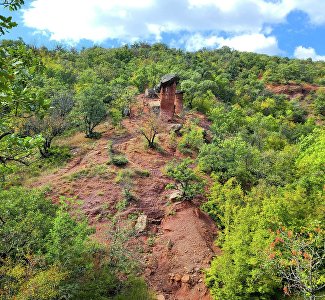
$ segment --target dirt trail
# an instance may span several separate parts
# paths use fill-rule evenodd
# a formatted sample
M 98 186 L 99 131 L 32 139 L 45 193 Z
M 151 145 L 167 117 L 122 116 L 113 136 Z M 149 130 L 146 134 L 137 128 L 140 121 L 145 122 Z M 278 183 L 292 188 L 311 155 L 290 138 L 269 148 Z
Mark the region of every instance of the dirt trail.
M 123 121 L 125 133 L 117 137 L 113 129 L 102 128 L 102 137 L 85 151 L 76 151 L 72 160 L 63 168 L 51 174 L 45 175 L 35 180 L 30 186 L 37 187 L 50 184 L 51 190 L 50 195 L 55 202 L 62 195 L 70 197 L 75 196 L 83 201 L 82 208 L 89 219 L 90 224 L 96 228 L 95 236 L 100 242 L 108 243 L 107 231 L 109 226 L 109 220 L 107 216 L 116 213 L 116 204 L 122 199 L 121 188 L 115 179 L 120 169 L 116 167 L 107 165 L 109 158 L 107 147 L 108 140 L 113 140 L 114 149 L 126 155 L 129 161 L 127 168 L 141 170 L 149 170 L 149 177 L 137 177 L 133 179 L 134 185 L 133 192 L 136 198 L 121 215 L 126 217 L 130 213 L 139 215 L 144 213 L 148 218 L 148 224 L 144 233 L 139 235 L 135 238 L 135 243 L 140 244 L 143 250 L 139 255 L 144 265 L 143 274 L 151 288 L 155 290 L 161 299 L 172 300 L 210 300 L 211 298 L 205 285 L 202 270 L 208 267 L 212 257 L 219 253 L 213 243 L 217 230 L 212 220 L 198 208 L 202 200 L 198 199 L 192 203 L 177 203 L 168 205 L 168 197 L 171 192 L 165 190 L 165 186 L 171 181 L 163 174 L 163 168 L 171 159 L 182 157 L 173 149 L 169 148 L 168 134 L 160 134 L 160 145 L 164 149 L 163 153 L 145 148 L 142 138 L 136 129 L 142 121 L 141 116 L 134 116 Z M 108 172 L 101 171 L 108 168 Z

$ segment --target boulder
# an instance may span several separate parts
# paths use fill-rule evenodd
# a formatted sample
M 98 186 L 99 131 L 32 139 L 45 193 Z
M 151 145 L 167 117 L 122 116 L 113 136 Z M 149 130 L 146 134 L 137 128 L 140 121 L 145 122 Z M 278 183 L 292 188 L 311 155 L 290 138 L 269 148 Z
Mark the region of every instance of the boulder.
M 176 191 L 174 192 L 170 195 L 169 196 L 169 200 L 172 202 L 176 202 L 181 200 L 182 196 L 180 191 Z
M 212 142 L 213 138 L 213 133 L 209 130 L 204 130 L 204 131 L 203 133 L 205 142 L 210 144 Z
M 147 225 L 148 221 L 148 219 L 146 215 L 143 214 L 139 216 L 135 225 L 135 231 L 138 233 L 140 233 L 146 230 Z
M 153 98 L 157 98 L 157 96 L 155 90 L 156 89 L 152 89 L 148 88 L 145 90 L 145 97 L 148 98 L 152 99 Z
M 172 126 L 171 124 L 170 131 L 170 132 L 174 132 L 178 135 L 180 135 L 180 130 L 182 129 L 183 125 L 181 124 L 173 124 Z
M 182 276 L 181 281 L 184 283 L 189 283 L 190 279 L 190 276 L 187 274 L 186 274 Z
M 181 281 L 182 277 L 181 275 L 177 274 L 174 276 L 174 281 L 178 282 Z
M 153 103 L 149 103 L 149 108 L 150 106 L 151 111 L 158 115 L 159 115 L 160 111 L 160 102 L 156 101 L 151 102 Z
M 124 108 L 123 111 L 123 116 L 130 116 L 131 115 L 131 111 L 130 108 Z
M 174 244 L 171 240 L 170 238 L 167 243 L 167 249 L 170 250 L 171 250 Z

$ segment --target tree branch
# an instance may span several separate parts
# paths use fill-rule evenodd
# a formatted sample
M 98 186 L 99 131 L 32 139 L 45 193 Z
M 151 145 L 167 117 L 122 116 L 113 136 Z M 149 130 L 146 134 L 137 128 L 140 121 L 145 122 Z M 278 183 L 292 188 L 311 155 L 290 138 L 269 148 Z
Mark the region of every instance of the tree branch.
M 0 135 L 0 140 L 9 135 L 13 133 L 11 132 L 7 132 Z

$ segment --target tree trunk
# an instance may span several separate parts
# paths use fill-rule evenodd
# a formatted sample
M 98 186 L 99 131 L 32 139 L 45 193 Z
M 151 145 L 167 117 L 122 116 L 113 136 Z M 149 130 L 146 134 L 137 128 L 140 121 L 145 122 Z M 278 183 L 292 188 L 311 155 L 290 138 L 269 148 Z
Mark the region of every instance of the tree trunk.
M 43 158 L 49 158 L 51 155 L 49 149 L 50 151 L 51 145 L 52 140 L 50 139 L 45 139 L 45 141 L 42 148 L 40 148 L 40 153 Z
M 86 136 L 87 138 L 91 138 L 93 134 L 93 129 L 91 125 L 91 123 L 87 123 L 86 128 Z
M 152 149 L 156 148 L 155 147 L 155 143 L 154 142 L 156 134 L 154 133 L 152 138 L 151 139 L 150 141 L 149 139 L 149 147 Z

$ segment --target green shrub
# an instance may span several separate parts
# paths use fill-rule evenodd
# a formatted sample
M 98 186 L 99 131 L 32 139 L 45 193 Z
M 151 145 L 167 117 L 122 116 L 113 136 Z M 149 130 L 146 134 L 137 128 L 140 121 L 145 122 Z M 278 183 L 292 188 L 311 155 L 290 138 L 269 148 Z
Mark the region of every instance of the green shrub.
M 119 171 L 115 179 L 115 182 L 119 184 L 121 186 L 123 194 L 124 199 L 127 203 L 133 200 L 135 200 L 135 197 L 132 192 L 133 184 L 132 178 L 135 176 L 135 172 L 131 169 L 124 169 Z
M 150 175 L 150 171 L 146 170 L 139 169 L 135 169 L 134 171 L 135 175 L 139 176 L 140 177 L 149 177 Z
M 317 113 L 322 115 L 325 116 L 325 88 L 321 88 L 323 89 L 319 89 L 316 94 L 316 99 L 314 101 L 314 106 L 315 110 Z
M 61 165 L 69 159 L 71 158 L 71 155 L 70 148 L 66 146 L 52 146 L 49 150 L 50 155 L 48 159 L 52 165 L 57 165 L 57 166 Z
M 125 210 L 126 206 L 127 207 L 129 203 L 128 203 L 127 199 L 123 199 L 123 200 L 118 201 L 115 206 L 116 210 L 120 212 L 121 211 Z
M 183 135 L 180 140 L 178 144 L 178 148 L 181 153 L 186 154 L 197 153 L 200 149 L 204 143 L 204 129 L 194 124 L 189 123 L 180 131 Z
M 115 165 L 116 166 L 124 166 L 128 164 L 128 160 L 124 155 L 120 154 L 118 155 L 112 155 L 111 159 L 111 163 Z
M 77 180 L 83 178 L 92 178 L 98 176 L 102 178 L 109 178 L 112 174 L 113 173 L 108 167 L 106 164 L 100 164 L 98 165 L 92 165 L 89 167 L 76 172 L 71 174 L 71 175 L 65 177 L 68 181 L 72 181 Z
M 169 184 L 165 187 L 168 189 L 178 189 L 181 193 L 181 197 L 185 200 L 190 200 L 204 192 L 204 188 L 203 180 L 191 166 L 195 162 L 189 158 L 187 158 L 182 161 L 178 163 L 174 161 L 167 165 L 166 170 L 166 175 L 175 180 L 176 184 Z
M 115 300 L 131 300 L 129 299 L 136 300 L 153 300 L 157 298 L 148 290 L 148 289 L 144 280 L 139 278 L 135 278 L 131 277 L 124 284 L 124 288 L 120 291 L 119 295 L 113 298 Z
M 107 148 L 108 154 L 109 156 L 113 154 L 114 153 L 113 146 L 113 142 L 110 140 L 108 140 L 107 143 Z
M 216 104 L 216 98 L 210 90 L 209 90 L 205 93 L 201 94 L 197 94 L 194 98 L 192 102 L 193 107 L 197 109 L 199 111 L 203 113 L 208 113 Z
M 113 108 L 115 107 L 111 108 L 109 112 L 111 119 L 112 124 L 116 127 L 118 127 L 120 126 L 123 119 L 123 115 L 121 110 L 117 108 Z
M 127 168 L 125 169 L 119 170 L 115 179 L 115 182 L 119 184 L 125 182 L 123 181 L 133 178 L 135 176 L 135 172 L 131 169 Z

